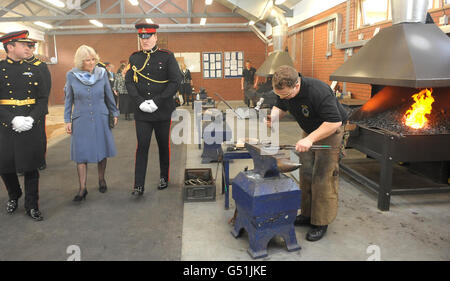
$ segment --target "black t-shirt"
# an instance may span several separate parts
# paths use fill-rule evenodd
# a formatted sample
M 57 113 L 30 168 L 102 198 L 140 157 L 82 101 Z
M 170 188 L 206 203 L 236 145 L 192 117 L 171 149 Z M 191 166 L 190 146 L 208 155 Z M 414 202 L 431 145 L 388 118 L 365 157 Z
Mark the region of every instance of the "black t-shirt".
M 340 122 L 344 123 L 347 119 L 347 112 L 339 102 L 329 86 L 325 83 L 319 80 L 307 77 L 303 77 L 299 74 L 301 81 L 300 92 L 294 98 L 283 100 L 277 96 L 277 102 L 275 106 L 284 111 L 289 111 L 294 117 L 302 129 L 309 134 L 315 130 L 324 122 Z
M 252 67 L 248 70 L 246 67 L 243 71 L 244 82 L 252 83 L 253 85 L 254 81 L 254 75 L 255 77 L 256 69 Z

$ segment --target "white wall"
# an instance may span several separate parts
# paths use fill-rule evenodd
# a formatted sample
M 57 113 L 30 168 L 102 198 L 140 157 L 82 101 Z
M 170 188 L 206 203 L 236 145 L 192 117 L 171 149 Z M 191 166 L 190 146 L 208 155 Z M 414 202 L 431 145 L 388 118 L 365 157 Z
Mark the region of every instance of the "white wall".
M 302 0 L 296 5 L 292 8 L 294 11 L 294 16 L 291 18 L 287 18 L 288 25 L 291 26 L 303 21 L 316 15 L 321 13 L 346 1 L 347 0 Z

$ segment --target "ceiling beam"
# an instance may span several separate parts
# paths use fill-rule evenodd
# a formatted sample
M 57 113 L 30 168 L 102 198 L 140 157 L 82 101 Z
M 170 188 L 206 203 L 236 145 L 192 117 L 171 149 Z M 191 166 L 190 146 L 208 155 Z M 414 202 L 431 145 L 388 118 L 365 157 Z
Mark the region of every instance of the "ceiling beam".
M 191 24 L 192 22 L 192 16 L 191 18 L 192 12 L 192 0 L 187 0 L 187 12 L 189 16 L 188 19 L 188 24 Z
M 80 6 L 80 9 L 73 9 L 66 15 L 74 15 L 72 14 L 79 12 L 77 13 L 87 14 L 82 11 L 87 8 L 92 5 L 92 4 L 96 2 L 96 0 L 90 0 L 85 2 Z M 67 17 L 64 17 L 64 19 L 59 19 L 57 20 L 59 21 L 53 24 L 54 26 L 58 26 L 70 19 L 65 19 Z
M 164 4 L 167 0 L 165 0 L 159 3 L 158 6 L 155 6 L 154 4 L 146 0 L 145 0 L 145 4 L 146 3 L 153 7 L 152 8 L 156 9 L 163 14 L 166 14 L 163 10 L 158 7 L 160 5 Z M 170 16 L 170 20 L 175 23 L 180 24 L 178 23 L 180 22 L 175 19 L 171 17 Z M 139 4 L 139 5 L 143 11 L 145 13 L 146 13 L 141 6 L 141 4 Z M 150 13 L 152 10 L 154 9 L 150 10 Z
M 1 17 L 0 22 L 16 22 L 20 21 L 24 22 L 29 21 L 52 21 L 65 20 L 63 21 L 72 20 L 79 20 L 102 19 L 119 19 L 123 18 L 126 19 L 137 18 L 142 19 L 149 18 L 190 18 L 188 17 L 196 18 L 200 18 L 204 17 L 209 18 L 238 18 L 243 17 L 237 14 L 231 13 L 210 13 L 206 14 L 202 13 L 194 13 L 190 15 L 186 13 L 150 13 L 146 14 L 103 14 L 99 15 L 95 14 L 77 15 L 53 16 L 33 16 L 11 17 Z
M 248 27 L 244 28 L 204 28 L 204 25 L 203 28 L 185 28 L 163 29 L 158 29 L 158 33 L 175 33 L 198 32 L 203 32 L 207 33 L 212 32 L 249 32 L 251 31 Z M 47 33 L 50 35 L 77 35 L 100 34 L 123 34 L 136 33 L 136 31 L 133 27 L 133 29 L 119 30 L 112 31 L 103 29 L 104 30 L 90 30 L 68 31 L 53 31 Z
M 0 16 L 1 17 L 5 15 L 6 13 L 11 12 L 12 12 L 12 8 L 13 9 L 19 5 L 25 2 L 25 0 L 17 0 L 15 1 L 14 1 L 5 7 L 1 7 Z

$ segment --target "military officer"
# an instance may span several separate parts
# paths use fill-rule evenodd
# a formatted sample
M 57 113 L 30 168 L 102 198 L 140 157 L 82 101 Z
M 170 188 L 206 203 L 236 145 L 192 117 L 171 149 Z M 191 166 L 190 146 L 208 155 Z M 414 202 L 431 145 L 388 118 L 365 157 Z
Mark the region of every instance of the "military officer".
M 24 61 L 38 67 L 41 73 L 41 75 L 44 81 L 45 87 L 47 91 L 47 95 L 49 96 L 50 95 L 51 85 L 51 75 L 47 65 L 45 62 L 39 60 L 34 54 L 36 41 L 33 40 L 32 42 L 28 43 L 29 48 L 29 52 L 27 53 L 27 57 Z M 45 128 L 45 121 L 46 121 L 45 117 L 48 113 L 48 110 L 43 117 L 41 129 L 42 127 L 42 134 L 44 138 L 43 144 L 44 146 L 44 153 L 46 153 L 47 149 L 47 138 Z M 46 163 L 44 158 L 44 162 L 43 166 L 39 167 L 39 170 L 44 170 L 46 167 Z
M 8 192 L 9 200 L 5 208 L 10 215 L 15 212 L 18 206 L 18 201 L 22 194 L 18 179 L 17 172 L 23 172 L 25 177 L 24 181 L 25 189 L 25 205 L 26 213 L 33 219 L 39 221 L 43 219 L 38 204 L 38 196 L 39 175 L 38 168 L 44 164 L 44 155 L 42 129 L 41 129 L 43 117 L 47 111 L 48 101 L 48 93 L 39 69 L 35 66 L 24 62 L 29 48 L 28 44 L 33 41 L 28 38 L 28 30 L 9 33 L 0 38 L 7 55 L 5 60 L 0 61 L 0 173 Z
M 167 50 L 158 48 L 156 30 L 159 26 L 156 24 L 147 24 L 143 23 L 134 25 L 138 32 L 139 40 L 142 50 L 134 53 L 130 56 L 129 61 L 131 66 L 125 77 L 126 87 L 131 98 L 135 103 L 135 116 L 137 140 L 137 147 L 135 165 L 135 175 L 134 188 L 132 194 L 135 196 L 143 195 L 148 158 L 148 154 L 152 133 L 154 130 L 159 149 L 160 179 L 157 188 L 160 190 L 168 187 L 169 177 L 170 151 L 170 137 L 171 115 L 175 108 L 174 96 L 178 90 L 182 79 L 178 64 L 173 53 Z

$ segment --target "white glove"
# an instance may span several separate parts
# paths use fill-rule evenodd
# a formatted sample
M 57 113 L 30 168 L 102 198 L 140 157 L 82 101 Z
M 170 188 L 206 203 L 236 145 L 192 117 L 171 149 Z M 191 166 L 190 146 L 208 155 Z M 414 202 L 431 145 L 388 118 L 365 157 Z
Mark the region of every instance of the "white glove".
M 13 130 L 19 133 L 22 132 L 30 130 L 33 126 L 34 120 L 32 117 L 16 116 L 12 121 L 13 126 Z
M 150 112 L 155 112 L 158 108 L 158 107 L 154 102 L 153 100 L 146 100 L 146 104 L 147 103 L 149 104 L 152 111 Z
M 140 104 L 139 109 L 144 112 L 150 113 L 152 112 L 150 106 L 147 102 L 144 102 Z

